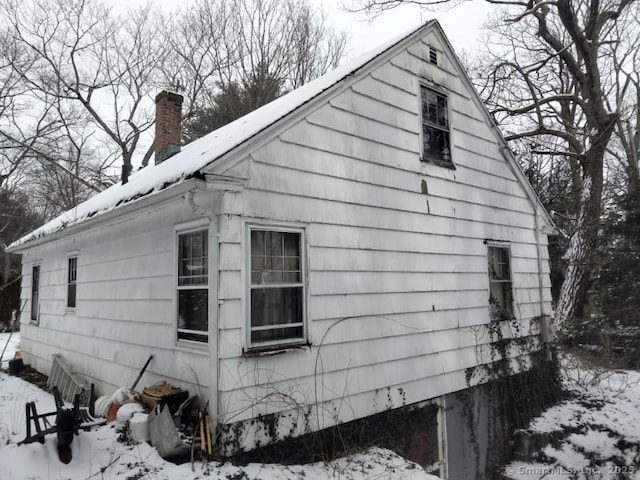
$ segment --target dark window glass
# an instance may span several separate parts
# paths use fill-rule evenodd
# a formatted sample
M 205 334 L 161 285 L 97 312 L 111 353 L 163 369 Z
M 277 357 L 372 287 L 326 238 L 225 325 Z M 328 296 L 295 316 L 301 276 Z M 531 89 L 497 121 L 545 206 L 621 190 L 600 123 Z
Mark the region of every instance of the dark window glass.
M 251 230 L 251 343 L 303 338 L 303 306 L 304 290 L 302 278 L 301 255 L 301 234 L 297 232 L 285 232 L 261 230 Z
M 187 290 L 179 290 L 178 295 L 178 337 L 184 339 L 189 338 L 195 334 L 202 340 L 206 341 L 208 330 L 208 290 L 204 289 L 191 289 Z M 188 332 L 183 331 L 188 330 Z
M 450 136 L 449 126 L 447 97 L 422 85 L 421 90 L 422 116 L 423 150 L 423 159 L 447 163 L 451 163 L 451 154 L 449 138 Z
M 302 337 L 302 325 L 303 291 L 302 287 L 293 287 L 291 288 L 274 288 L 252 289 L 251 294 L 251 311 L 252 333 L 251 338 L 252 342 L 258 341 L 277 340 Z
M 505 247 L 490 246 L 488 250 L 488 264 L 490 284 L 490 296 L 489 300 L 491 317 L 495 320 L 503 320 L 513 318 L 513 299 L 509 249 Z
M 77 277 L 77 257 L 72 257 L 68 259 L 68 279 L 67 284 L 68 288 L 67 295 L 67 307 L 72 308 L 76 307 L 76 299 Z
M 178 235 L 178 257 L 177 261 L 178 289 L 178 339 L 208 342 L 208 255 L 207 230 L 182 234 Z
M 40 266 L 33 266 L 32 271 L 32 281 L 31 304 L 31 319 L 38 321 L 39 305 L 39 295 L 40 273 Z

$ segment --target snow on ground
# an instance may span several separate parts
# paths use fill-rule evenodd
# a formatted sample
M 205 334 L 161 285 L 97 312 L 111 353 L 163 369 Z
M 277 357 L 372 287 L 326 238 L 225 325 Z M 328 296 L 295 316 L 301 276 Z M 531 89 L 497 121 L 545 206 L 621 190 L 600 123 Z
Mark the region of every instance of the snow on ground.
M 104 425 L 87 432 L 81 431 L 71 444 L 72 460 L 67 466 L 58 459 L 56 434 L 48 435 L 44 444 L 35 443 L 20 446 L 16 443 L 24 439 L 26 430 L 25 419 L 25 403 L 31 401 L 35 402 L 38 413 L 46 413 L 56 410 L 52 395 L 19 378 L 0 372 L 0 480 L 90 480 L 131 479 L 158 480 L 225 479 L 248 480 L 252 479 L 275 480 L 320 480 L 330 478 L 361 480 L 370 479 L 437 480 L 434 476 L 429 475 L 420 467 L 385 449 L 373 448 L 362 453 L 328 462 L 301 465 L 251 464 L 241 467 L 226 463 L 212 462 L 205 466 L 202 462 L 195 462 L 193 471 L 190 463 L 177 465 L 164 461 L 151 446 L 146 443 L 128 445 L 118 441 L 119 432 L 116 424 Z M 0 349 L 4 348 L 9 334 L 0 334 Z M 19 334 L 9 356 L 5 352 L 5 358 L 12 358 L 15 347 L 19 342 Z
M 505 467 L 505 474 L 512 479 L 616 479 L 621 478 L 640 479 L 640 372 L 634 371 L 611 370 L 590 366 L 567 354 L 562 357 L 561 366 L 564 387 L 575 396 L 551 408 L 530 423 L 529 429 L 537 440 L 542 440 L 542 449 L 534 454 L 529 461 L 516 461 Z

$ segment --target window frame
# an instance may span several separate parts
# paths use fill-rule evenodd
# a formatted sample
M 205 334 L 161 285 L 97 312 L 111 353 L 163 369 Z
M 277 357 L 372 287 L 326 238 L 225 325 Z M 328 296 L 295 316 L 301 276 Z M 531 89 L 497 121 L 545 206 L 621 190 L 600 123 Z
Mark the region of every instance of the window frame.
M 30 318 L 33 323 L 39 324 L 40 312 L 40 304 L 39 304 L 41 288 L 41 264 L 37 263 L 32 265 L 31 288 L 31 305 Z
M 66 309 L 72 311 L 76 309 L 77 303 L 77 284 L 78 262 L 78 254 L 74 252 L 67 255 L 67 296 Z M 71 265 L 72 261 L 75 261 L 74 270 L 74 277 L 72 281 L 71 277 L 71 272 L 72 274 Z M 73 305 L 70 305 L 71 295 L 71 289 L 72 285 L 74 290 L 73 295 Z
M 244 305 L 245 319 L 244 323 L 246 352 L 254 352 L 264 350 L 275 350 L 288 347 L 306 345 L 308 341 L 308 317 L 307 308 L 308 304 L 307 253 L 306 225 L 287 223 L 247 223 L 245 225 L 245 260 L 244 264 L 245 288 L 245 298 Z M 256 341 L 252 341 L 251 335 L 254 330 L 252 323 L 252 290 L 260 287 L 252 285 L 251 240 L 251 233 L 255 230 L 288 233 L 295 233 L 299 235 L 300 263 L 300 282 L 295 283 L 277 284 L 293 288 L 302 287 L 302 299 L 301 316 L 302 336 L 283 339 Z
M 489 284 L 489 312 L 491 321 L 498 321 L 511 320 L 515 318 L 515 299 L 513 283 L 513 274 L 511 248 L 509 244 L 487 242 L 487 272 Z M 509 307 L 504 315 L 499 316 L 495 316 L 492 310 L 491 302 L 492 294 L 492 286 L 495 284 L 507 284 L 509 289 Z M 498 249 L 506 252 L 508 260 L 508 274 L 509 278 L 507 280 L 495 279 L 492 278 L 491 267 L 491 249 Z
M 452 115 L 449 92 L 424 80 L 418 81 L 418 105 L 420 121 L 419 138 L 420 161 L 426 163 L 431 163 L 442 167 L 454 169 L 456 168 L 453 157 L 452 138 Z M 424 118 L 423 111 L 423 90 L 428 90 L 445 99 L 446 103 L 447 117 L 447 124 L 446 128 L 435 124 Z M 431 128 L 446 133 L 449 150 L 449 154 L 450 160 L 444 160 L 430 156 L 425 152 L 424 143 L 424 136 L 425 128 Z
M 175 305 L 174 309 L 175 327 L 175 340 L 177 344 L 206 347 L 210 344 L 211 312 L 211 284 L 212 264 L 210 238 L 210 227 L 209 222 L 192 222 L 175 228 L 174 243 L 174 293 Z M 180 285 L 179 267 L 181 259 L 180 254 L 180 237 L 184 235 L 190 235 L 196 233 L 204 233 L 205 240 L 203 244 L 206 249 L 206 256 L 205 263 L 207 268 L 206 281 L 206 285 Z M 189 290 L 205 290 L 207 297 L 206 301 L 207 313 L 207 330 L 194 330 L 180 327 L 180 292 Z M 185 337 L 180 337 L 182 333 Z

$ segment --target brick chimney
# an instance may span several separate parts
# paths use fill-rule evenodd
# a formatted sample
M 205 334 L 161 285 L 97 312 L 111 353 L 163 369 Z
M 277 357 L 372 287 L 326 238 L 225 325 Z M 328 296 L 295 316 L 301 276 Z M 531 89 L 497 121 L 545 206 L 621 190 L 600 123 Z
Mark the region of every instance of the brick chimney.
M 155 157 L 155 163 L 158 164 L 180 151 L 181 139 L 181 115 L 183 99 L 182 95 L 166 90 L 164 90 L 157 95 L 155 100 L 156 106 L 155 139 L 154 143 Z

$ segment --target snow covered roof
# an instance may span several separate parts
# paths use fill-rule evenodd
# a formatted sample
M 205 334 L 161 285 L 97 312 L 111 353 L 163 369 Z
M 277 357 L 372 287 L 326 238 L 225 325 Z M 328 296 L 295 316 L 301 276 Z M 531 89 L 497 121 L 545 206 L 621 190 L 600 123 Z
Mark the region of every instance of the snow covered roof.
M 287 116 L 306 103 L 357 71 L 377 57 L 419 30 L 437 22 L 431 21 L 415 28 L 287 94 L 183 147 L 181 151 L 158 165 L 149 166 L 131 175 L 127 184 L 117 184 L 99 193 L 11 244 L 8 249 L 14 249 L 28 242 L 48 235 L 102 214 L 143 197 L 156 193 L 170 186 L 184 181 L 203 169 L 208 165 L 247 141 L 266 128 Z

